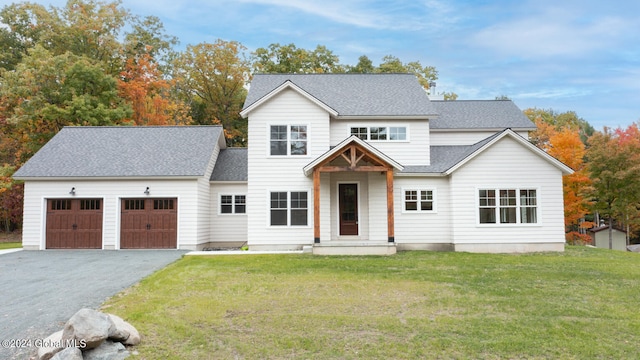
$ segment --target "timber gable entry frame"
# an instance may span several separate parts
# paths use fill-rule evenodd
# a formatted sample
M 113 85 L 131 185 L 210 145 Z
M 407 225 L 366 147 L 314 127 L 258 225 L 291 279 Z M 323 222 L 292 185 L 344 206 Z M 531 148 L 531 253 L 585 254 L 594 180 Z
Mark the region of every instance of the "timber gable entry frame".
M 314 243 L 320 243 L 320 174 L 323 172 L 329 173 L 334 172 L 380 172 L 386 174 L 386 188 L 387 222 L 388 242 L 391 243 L 395 242 L 394 228 L 395 219 L 394 212 L 394 198 L 393 194 L 394 182 L 394 170 L 402 170 L 403 166 L 396 162 L 361 139 L 355 136 L 351 136 L 338 145 L 303 168 L 306 175 L 313 174 L 314 220 Z M 335 160 L 338 164 L 332 164 Z

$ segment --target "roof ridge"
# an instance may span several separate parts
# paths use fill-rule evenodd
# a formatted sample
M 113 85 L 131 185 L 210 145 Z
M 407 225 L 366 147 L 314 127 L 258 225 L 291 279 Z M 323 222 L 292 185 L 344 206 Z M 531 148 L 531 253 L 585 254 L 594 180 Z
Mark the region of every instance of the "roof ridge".
M 103 126 L 89 125 L 87 126 L 83 125 L 75 126 L 73 125 L 63 126 L 63 129 L 94 129 L 98 128 L 103 129 L 107 128 L 124 129 L 134 129 L 157 128 L 186 128 L 184 129 L 193 128 L 221 128 L 223 125 L 107 125 Z

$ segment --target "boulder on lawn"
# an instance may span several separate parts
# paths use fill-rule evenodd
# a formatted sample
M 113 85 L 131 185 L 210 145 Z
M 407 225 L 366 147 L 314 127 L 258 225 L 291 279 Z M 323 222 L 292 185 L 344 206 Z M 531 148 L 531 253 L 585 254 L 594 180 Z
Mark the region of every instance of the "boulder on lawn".
M 86 350 L 84 353 L 84 360 L 122 360 L 130 355 L 126 349 L 124 345 L 119 342 L 113 342 L 109 340 L 101 342 L 100 346 L 90 350 Z
M 45 339 L 44 339 L 42 343 L 43 347 L 39 347 L 37 353 L 37 359 L 42 360 L 47 360 L 51 359 L 54 355 L 63 349 L 62 345 L 62 337 L 63 331 L 61 330 L 54 333 L 49 336 Z
M 78 348 L 73 347 L 69 347 L 55 354 L 51 359 L 52 360 L 83 360 L 83 356 L 82 351 Z
M 110 317 L 103 313 L 92 309 L 85 308 L 80 310 L 69 319 L 65 325 L 62 336 L 62 341 L 75 341 L 76 346 L 85 349 L 90 349 L 98 347 L 102 342 L 108 338 L 111 329 L 114 325 Z
M 121 318 L 115 315 L 111 314 L 107 314 L 110 318 L 114 324 L 114 328 L 112 330 L 109 335 L 109 339 L 121 342 L 126 345 L 138 345 L 141 341 L 139 333 L 135 327 Z

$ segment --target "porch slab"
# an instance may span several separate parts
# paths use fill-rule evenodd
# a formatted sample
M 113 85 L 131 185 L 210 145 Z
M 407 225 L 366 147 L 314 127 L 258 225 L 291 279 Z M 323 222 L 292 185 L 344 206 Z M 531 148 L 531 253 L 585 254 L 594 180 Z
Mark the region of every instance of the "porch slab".
M 382 242 L 378 243 L 366 242 L 339 242 L 333 241 L 325 243 L 315 244 L 314 243 L 312 253 L 316 255 L 391 255 L 396 254 L 397 250 L 395 243 Z

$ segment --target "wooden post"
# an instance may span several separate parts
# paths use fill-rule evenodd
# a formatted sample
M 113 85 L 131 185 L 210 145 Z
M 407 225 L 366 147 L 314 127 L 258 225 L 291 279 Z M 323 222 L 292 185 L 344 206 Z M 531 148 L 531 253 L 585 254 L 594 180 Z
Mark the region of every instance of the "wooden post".
M 393 169 L 391 168 L 386 171 L 387 200 L 387 211 L 388 233 L 388 242 L 392 243 L 395 241 L 394 230 L 394 201 L 393 190 L 394 186 L 393 181 Z
M 314 202 L 314 243 L 320 243 L 320 172 L 318 168 L 313 170 L 313 188 L 314 196 L 313 194 Z

